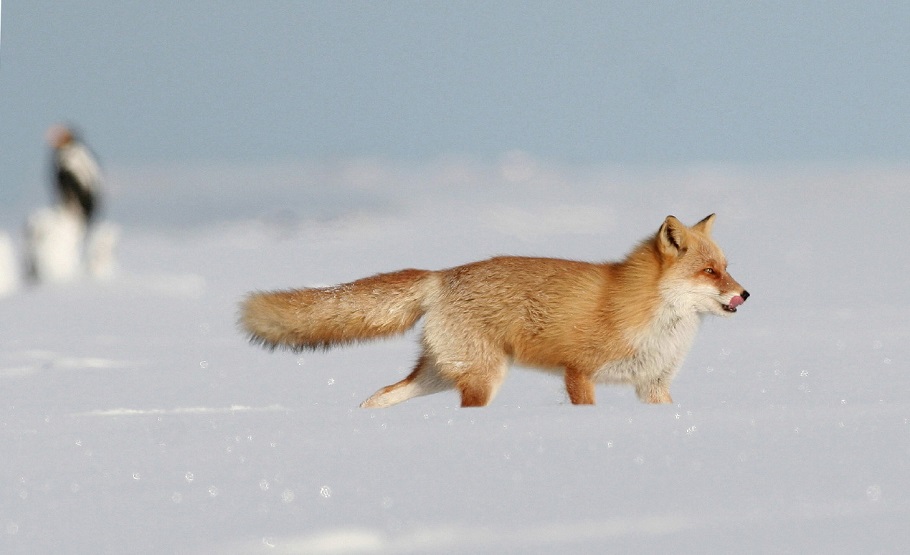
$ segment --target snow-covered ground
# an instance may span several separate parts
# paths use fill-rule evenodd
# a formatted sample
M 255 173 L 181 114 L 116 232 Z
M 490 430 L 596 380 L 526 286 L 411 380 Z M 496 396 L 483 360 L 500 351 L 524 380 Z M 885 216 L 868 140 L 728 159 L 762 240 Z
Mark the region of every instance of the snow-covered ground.
M 413 166 L 370 160 L 220 174 L 215 171 L 120 172 L 112 217 L 120 224 L 119 275 L 110 281 L 27 287 L 0 300 L 0 553 L 781 553 L 901 553 L 910 545 L 910 324 L 907 314 L 909 167 L 700 167 L 658 170 L 555 167 L 514 153 L 495 163 L 447 160 Z M 314 354 L 268 353 L 249 345 L 235 326 L 237 302 L 249 290 L 336 283 L 403 267 L 440 268 L 503 253 L 601 260 L 620 257 L 671 213 L 691 224 L 717 211 L 714 235 L 730 259 L 730 271 L 753 295 L 733 318 L 706 320 L 673 388 L 674 406 L 641 405 L 629 388 L 600 386 L 597 407 L 571 407 L 558 377 L 515 368 L 491 407 L 460 410 L 453 392 L 424 397 L 387 410 L 359 410 L 361 400 L 410 371 L 417 335 Z

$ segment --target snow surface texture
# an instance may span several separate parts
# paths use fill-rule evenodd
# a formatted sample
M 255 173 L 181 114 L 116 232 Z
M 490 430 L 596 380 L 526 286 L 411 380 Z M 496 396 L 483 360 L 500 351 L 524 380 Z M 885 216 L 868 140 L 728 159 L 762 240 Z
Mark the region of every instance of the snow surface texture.
M 908 168 L 694 168 L 660 171 L 549 167 L 515 154 L 496 164 L 444 161 L 412 168 L 373 160 L 285 169 L 293 186 L 246 188 L 249 214 L 233 214 L 197 188 L 202 201 L 181 222 L 167 203 L 151 204 L 131 182 L 150 178 L 121 171 L 120 215 L 119 274 L 107 283 L 83 278 L 67 285 L 23 289 L 0 300 L 3 335 L 0 340 L 0 553 L 773 553 L 904 553 L 910 539 L 910 339 L 904 290 L 910 259 L 905 243 Z M 730 259 L 730 271 L 753 295 L 732 319 L 707 319 L 673 387 L 673 406 L 639 404 L 630 388 L 600 386 L 597 407 L 571 407 L 559 378 L 515 368 L 490 408 L 460 409 L 454 392 L 419 398 L 388 410 L 359 410 L 358 402 L 409 372 L 416 352 L 416 335 L 322 353 L 270 353 L 249 345 L 235 326 L 237 303 L 246 291 L 336 283 L 403 267 L 440 268 L 502 253 L 600 260 L 620 257 L 671 213 L 690 223 L 717 211 L 714 235 Z M 213 174 L 211 183 L 230 196 L 244 191 Z M 168 198 L 164 186 L 147 197 Z

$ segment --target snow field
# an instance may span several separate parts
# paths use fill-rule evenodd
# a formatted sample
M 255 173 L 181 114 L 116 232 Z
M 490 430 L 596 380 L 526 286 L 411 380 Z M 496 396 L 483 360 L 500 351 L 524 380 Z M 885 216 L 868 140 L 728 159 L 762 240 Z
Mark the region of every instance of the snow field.
M 21 288 L 0 300 L 0 429 L 0 553 L 469 553 L 634 552 L 722 553 L 799 552 L 902 552 L 910 538 L 910 414 L 906 307 L 900 296 L 910 260 L 901 242 L 907 196 L 901 169 L 816 169 L 694 168 L 661 172 L 558 168 L 512 154 L 493 166 L 452 161 L 411 168 L 380 161 L 355 161 L 339 169 L 299 170 L 301 188 L 284 188 L 285 203 L 250 201 L 251 215 L 153 226 L 154 204 L 142 216 L 129 212 L 143 200 L 123 193 L 117 273 L 109 282 L 82 277 L 56 286 Z M 316 353 L 271 353 L 249 346 L 235 325 L 237 302 L 250 290 L 330 284 L 403 267 L 439 268 L 501 253 L 604 259 L 619 258 L 671 213 L 691 224 L 711 212 L 719 213 L 714 233 L 731 262 L 730 271 L 753 295 L 733 318 L 706 320 L 672 390 L 675 405 L 643 406 L 628 388 L 600 386 L 597 407 L 571 407 L 559 378 L 515 367 L 490 408 L 464 411 L 453 392 L 429 396 L 383 411 L 358 410 L 361 400 L 407 373 L 416 355 L 417 332 L 387 341 Z M 264 198 L 279 198 L 281 190 L 264 190 Z

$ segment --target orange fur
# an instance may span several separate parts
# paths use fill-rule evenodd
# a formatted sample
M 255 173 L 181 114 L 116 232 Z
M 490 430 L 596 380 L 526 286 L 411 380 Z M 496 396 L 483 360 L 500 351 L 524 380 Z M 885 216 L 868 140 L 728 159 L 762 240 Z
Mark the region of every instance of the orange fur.
M 251 294 L 242 305 L 241 323 L 254 341 L 270 347 L 318 348 L 402 333 L 424 316 L 423 351 L 413 371 L 403 380 L 380 390 L 362 404 L 368 407 L 390 406 L 416 396 L 453 388 L 460 392 L 463 407 L 488 405 L 505 378 L 510 361 L 564 374 L 567 391 L 572 404 L 595 404 L 595 382 L 632 384 L 642 402 L 670 403 L 669 386 L 696 333 L 701 314 L 728 315 L 749 295 L 726 271 L 725 256 L 710 237 L 713 215 L 688 228 L 670 215 L 656 234 L 642 242 L 621 262 L 599 264 L 548 258 L 499 257 L 438 271 L 410 270 L 381 274 L 333 287 Z

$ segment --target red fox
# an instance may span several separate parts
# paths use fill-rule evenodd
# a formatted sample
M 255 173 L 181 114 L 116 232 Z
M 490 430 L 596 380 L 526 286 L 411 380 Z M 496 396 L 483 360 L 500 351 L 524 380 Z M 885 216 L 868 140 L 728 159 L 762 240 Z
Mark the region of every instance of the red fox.
M 240 323 L 254 342 L 270 348 L 283 347 L 297 350 L 323 348 L 402 333 L 424 318 L 421 353 L 412 372 L 399 382 L 381 389 L 364 402 L 361 407 L 386 407 L 420 396 L 456 388 L 463 407 L 488 405 L 503 382 L 511 362 L 564 374 L 568 397 L 573 404 L 595 404 L 595 383 L 633 384 L 640 400 L 649 403 L 672 403 L 669 387 L 697 332 L 702 314 L 731 315 L 750 294 L 728 274 L 724 254 L 709 236 L 716 216 L 712 214 L 690 228 L 669 215 L 654 235 L 644 240 L 620 262 L 598 264 L 558 259 L 503 256 L 438 271 L 410 269 L 376 275 L 334 287 L 251 293 L 242 304 Z

